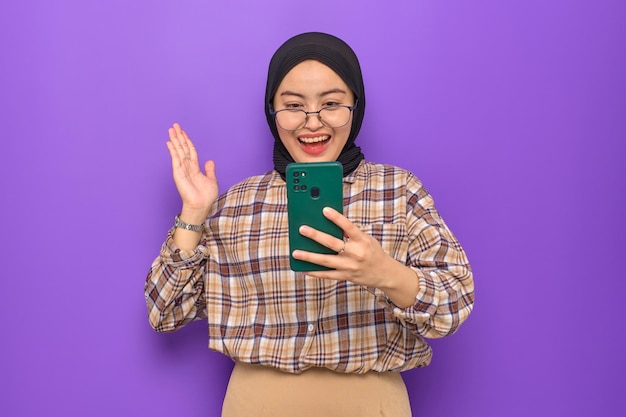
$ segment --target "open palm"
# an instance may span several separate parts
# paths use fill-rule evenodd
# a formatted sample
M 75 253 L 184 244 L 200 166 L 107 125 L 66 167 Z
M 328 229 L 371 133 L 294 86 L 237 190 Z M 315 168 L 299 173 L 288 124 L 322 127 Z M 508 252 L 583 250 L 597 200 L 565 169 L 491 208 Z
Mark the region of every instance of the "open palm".
M 213 161 L 207 161 L 205 164 L 205 174 L 201 171 L 196 149 L 186 133 L 179 124 L 175 123 L 168 131 L 169 135 L 169 140 L 167 146 L 171 157 L 174 181 L 183 203 L 183 209 L 189 211 L 200 213 L 207 215 L 211 206 L 218 196 L 218 184 L 215 172 L 215 166 Z

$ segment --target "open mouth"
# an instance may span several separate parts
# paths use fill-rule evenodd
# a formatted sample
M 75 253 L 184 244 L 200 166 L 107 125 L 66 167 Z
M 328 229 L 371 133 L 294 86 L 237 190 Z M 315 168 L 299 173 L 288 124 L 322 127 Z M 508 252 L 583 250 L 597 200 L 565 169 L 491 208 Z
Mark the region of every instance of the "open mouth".
M 324 153 L 330 145 L 331 140 L 332 136 L 328 134 L 318 134 L 316 135 L 304 135 L 297 138 L 302 151 L 311 156 L 318 156 Z

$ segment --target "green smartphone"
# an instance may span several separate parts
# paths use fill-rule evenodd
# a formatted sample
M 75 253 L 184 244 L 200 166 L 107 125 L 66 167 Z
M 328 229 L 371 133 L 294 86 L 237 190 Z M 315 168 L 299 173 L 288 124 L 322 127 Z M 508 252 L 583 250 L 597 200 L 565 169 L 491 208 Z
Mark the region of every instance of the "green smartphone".
M 290 268 L 295 271 L 313 271 L 326 270 L 330 268 L 292 258 L 292 252 L 297 249 L 325 254 L 332 254 L 336 252 L 300 234 L 298 229 L 304 224 L 343 240 L 343 231 L 323 215 L 322 211 L 323 207 L 331 207 L 343 214 L 343 168 L 340 162 L 334 161 L 332 162 L 291 163 L 286 168 L 290 257 Z

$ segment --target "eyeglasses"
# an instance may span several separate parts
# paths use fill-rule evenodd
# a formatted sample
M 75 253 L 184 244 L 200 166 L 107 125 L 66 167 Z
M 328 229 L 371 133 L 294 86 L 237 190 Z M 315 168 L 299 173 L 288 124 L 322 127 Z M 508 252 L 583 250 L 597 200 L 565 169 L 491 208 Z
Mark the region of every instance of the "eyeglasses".
M 345 126 L 350 121 L 351 113 L 357 107 L 358 101 L 353 106 L 339 105 L 333 105 L 324 107 L 317 111 L 310 112 L 300 109 L 293 109 L 289 108 L 274 111 L 270 106 L 270 114 L 274 115 L 277 123 L 283 130 L 290 131 L 295 131 L 305 127 L 309 119 L 309 115 L 317 115 L 318 119 L 324 126 L 332 128 L 339 128 Z

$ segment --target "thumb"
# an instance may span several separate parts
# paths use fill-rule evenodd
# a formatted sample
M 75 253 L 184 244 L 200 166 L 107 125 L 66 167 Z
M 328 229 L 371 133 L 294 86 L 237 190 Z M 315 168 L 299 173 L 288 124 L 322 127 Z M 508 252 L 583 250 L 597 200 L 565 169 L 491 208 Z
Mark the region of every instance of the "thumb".
M 210 160 L 205 163 L 205 171 L 207 178 L 217 181 L 216 174 L 215 165 L 214 161 Z

